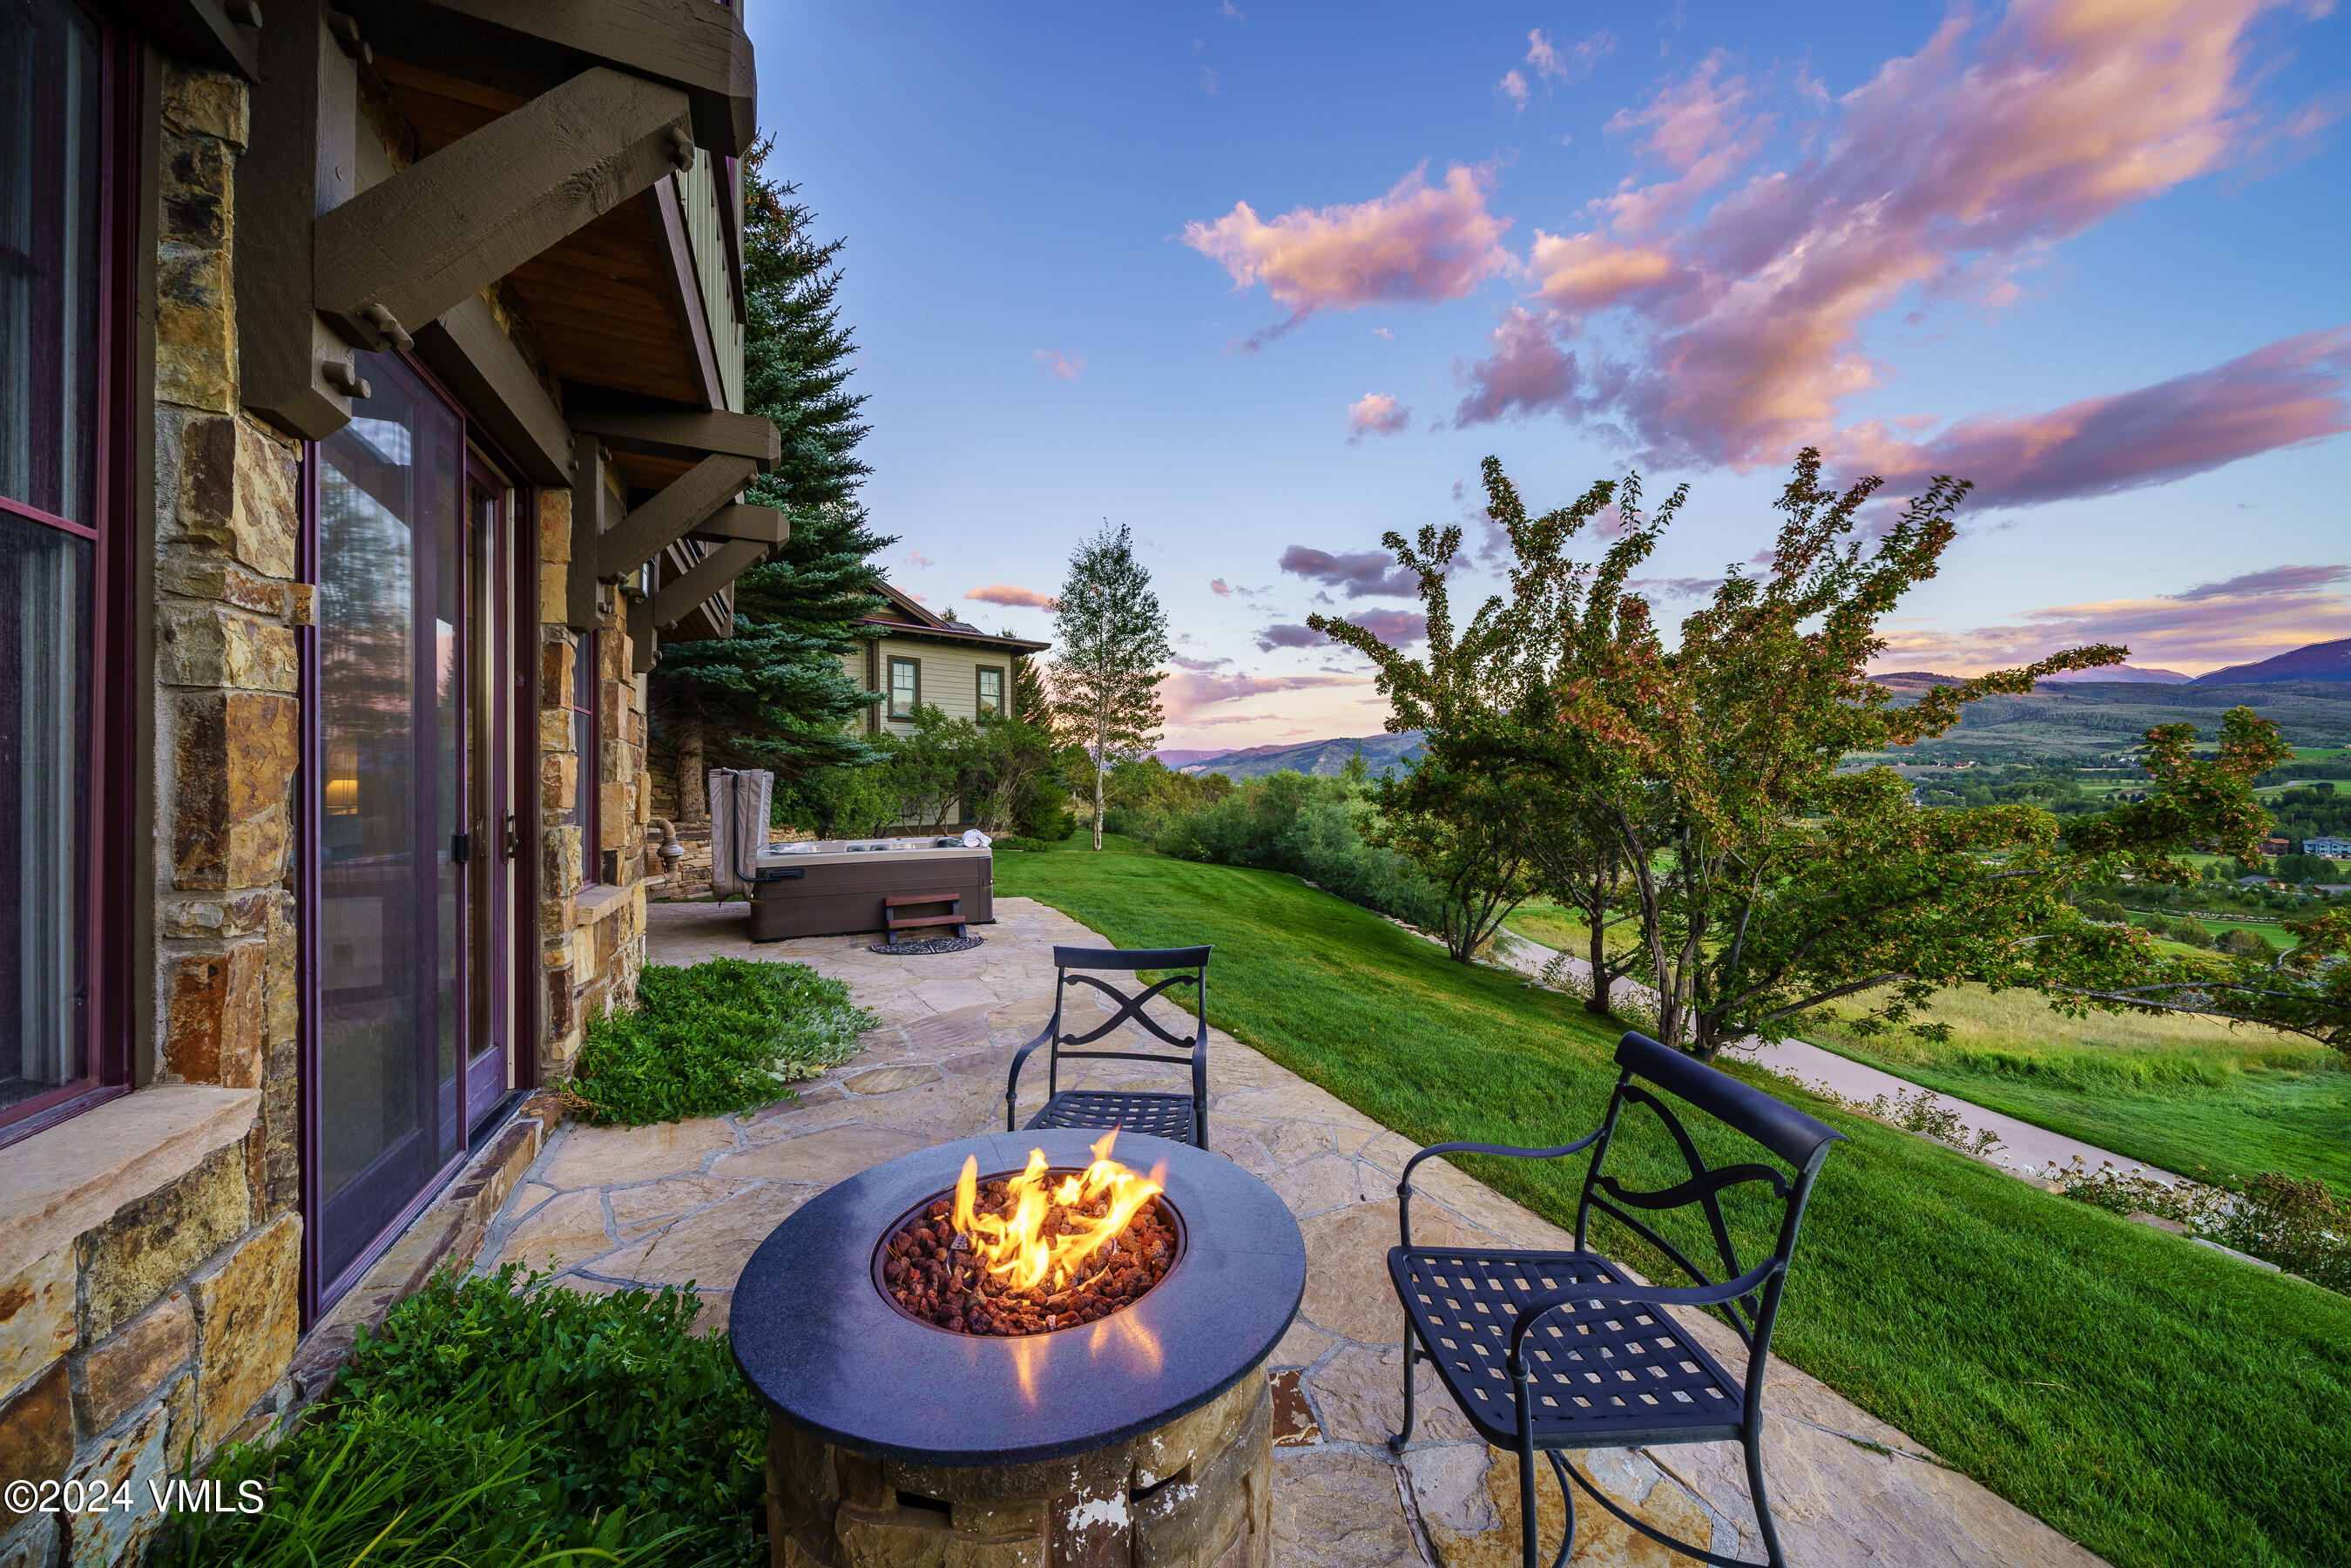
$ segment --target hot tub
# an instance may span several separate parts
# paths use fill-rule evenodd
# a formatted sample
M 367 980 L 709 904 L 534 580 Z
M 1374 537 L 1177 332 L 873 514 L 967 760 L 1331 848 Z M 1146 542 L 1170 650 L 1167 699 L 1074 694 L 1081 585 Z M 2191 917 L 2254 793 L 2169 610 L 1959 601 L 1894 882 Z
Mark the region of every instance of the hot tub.
M 962 839 L 923 836 L 778 843 L 768 840 L 772 776 L 763 770 L 712 770 L 708 774 L 711 811 L 714 894 L 722 898 L 750 898 L 753 941 L 885 931 L 885 898 L 935 894 L 943 898 L 937 904 L 902 907 L 900 914 L 948 914 L 950 907 L 968 924 L 992 924 L 992 855 L 984 843 L 967 846 Z M 932 926 L 929 935 L 954 929 Z

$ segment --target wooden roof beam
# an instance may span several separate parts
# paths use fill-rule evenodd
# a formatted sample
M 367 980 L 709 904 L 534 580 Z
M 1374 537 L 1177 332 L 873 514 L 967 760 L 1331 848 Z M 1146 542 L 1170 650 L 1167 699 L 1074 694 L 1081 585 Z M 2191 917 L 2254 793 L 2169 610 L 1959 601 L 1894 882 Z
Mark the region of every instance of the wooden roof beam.
M 763 559 L 768 546 L 754 541 L 737 541 L 718 545 L 693 568 L 656 591 L 652 601 L 652 621 L 655 627 L 665 627 L 674 624 L 707 599 L 734 581 L 737 577 Z
M 690 530 L 686 537 L 701 542 L 720 543 L 737 540 L 757 542 L 770 548 L 785 544 L 791 535 L 788 515 L 775 508 L 756 505 L 736 504 L 723 507 Z
M 601 68 L 590 69 L 319 216 L 314 230 L 315 305 L 351 340 L 371 349 L 411 346 L 411 331 L 444 315 L 487 286 L 692 160 L 687 100 L 677 89 Z
M 590 67 L 607 67 L 662 83 L 684 94 L 691 104 L 693 141 L 716 157 L 743 155 L 756 138 L 757 77 L 752 45 L 742 30 L 739 8 L 702 0 L 343 0 L 375 47 L 394 57 L 531 99 Z
M 780 434 L 771 419 L 720 410 L 638 412 L 574 409 L 572 428 L 600 435 L 612 450 L 694 462 L 710 455 L 728 455 L 755 460 L 759 473 L 771 473 L 780 460 Z
M 596 540 L 595 565 L 597 578 L 611 581 L 633 571 L 731 502 L 753 476 L 757 465 L 752 459 L 728 455 L 711 455 L 621 520 Z

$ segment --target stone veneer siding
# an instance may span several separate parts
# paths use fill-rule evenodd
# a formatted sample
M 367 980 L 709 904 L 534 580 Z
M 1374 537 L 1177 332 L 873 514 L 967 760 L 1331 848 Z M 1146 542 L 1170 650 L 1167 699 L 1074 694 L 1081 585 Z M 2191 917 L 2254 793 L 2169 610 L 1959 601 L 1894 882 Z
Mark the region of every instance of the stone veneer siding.
M 135 1490 L 233 1439 L 266 1438 L 329 1383 L 359 1323 L 376 1322 L 435 1266 L 469 1261 L 486 1224 L 559 1114 L 549 1096 L 536 1099 L 304 1341 L 300 1333 L 294 779 L 298 761 L 297 625 L 310 607 L 298 573 L 299 444 L 245 413 L 236 390 L 233 183 L 250 125 L 245 84 L 225 74 L 165 62 L 154 202 L 153 752 L 152 1010 L 141 1040 L 137 1092 L 11 1146 L 1 1176 L 0 1253 L 0 1479 L 102 1479 Z M 643 950 L 644 680 L 633 676 L 622 605 L 606 593 L 600 646 L 601 777 L 578 779 L 569 715 L 573 631 L 542 623 L 539 973 L 516 981 L 539 987 L 538 1081 L 551 1084 L 569 1069 L 585 1020 L 607 1007 L 632 1005 Z M 0 1511 L 0 1568 L 87 1568 L 136 1558 L 161 1521 L 144 1508 L 67 1520 Z M 561 613 L 569 544 L 569 493 L 538 498 L 542 612 Z M 601 843 L 590 846 L 561 821 L 581 787 L 600 790 Z M 363 91 L 368 114 L 398 166 L 410 160 L 383 120 L 385 96 Z M 493 304 L 529 356 L 529 326 L 507 296 Z M 582 890 L 582 855 L 593 853 L 604 885 Z M 172 1085 L 211 1086 L 217 1099 L 174 1100 Z

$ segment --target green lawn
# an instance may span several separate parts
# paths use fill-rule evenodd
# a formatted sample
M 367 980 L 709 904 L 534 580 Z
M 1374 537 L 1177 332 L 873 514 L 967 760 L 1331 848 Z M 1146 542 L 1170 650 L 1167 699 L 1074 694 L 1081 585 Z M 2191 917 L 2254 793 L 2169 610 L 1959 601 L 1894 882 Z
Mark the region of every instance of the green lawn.
M 1777 1348 L 1800 1365 L 2015 1502 L 2118 1565 L 2351 1564 L 2351 1301 L 2052 1196 L 1927 1141 L 1819 1105 L 1772 1082 L 1855 1140 L 1832 1155 L 1809 1217 Z M 1595 1124 L 1611 1084 L 1612 1031 L 1573 1003 L 1494 970 L 1453 965 L 1432 945 L 1286 876 L 1123 852 L 1092 854 L 1075 848 L 998 857 L 997 890 L 1049 902 L 1123 946 L 1216 943 L 1210 990 L 1213 1020 L 1416 1142 L 1467 1138 L 1525 1145 L 1564 1141 Z M 1468 1161 L 1491 1184 L 1562 1223 L 1571 1223 L 1577 1167 Z M 1700 1140 L 1716 1164 L 1742 1156 L 1719 1137 Z M 1666 1171 L 1654 1146 L 1633 1151 L 1655 1176 Z

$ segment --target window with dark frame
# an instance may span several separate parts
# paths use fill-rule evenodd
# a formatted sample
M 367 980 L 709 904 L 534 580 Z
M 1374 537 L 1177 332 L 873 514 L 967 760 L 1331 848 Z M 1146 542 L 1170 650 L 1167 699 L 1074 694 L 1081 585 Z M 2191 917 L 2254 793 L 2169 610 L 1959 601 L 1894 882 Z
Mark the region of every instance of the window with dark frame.
M 129 1033 L 117 975 L 130 831 L 117 730 L 128 721 L 124 653 L 132 624 L 122 606 L 132 426 L 122 365 L 131 321 L 124 247 L 139 140 L 122 121 L 135 93 L 136 53 L 73 0 L 19 0 L 0 9 L 0 842 L 11 847 L 0 860 L 0 1145 L 30 1134 L 129 1085 Z
M 888 713 L 893 719 L 912 719 L 921 701 L 920 662 L 913 658 L 893 657 L 889 661 Z
M 981 717 L 998 716 L 1005 716 L 1005 672 L 1001 667 L 978 666 L 976 671 L 976 712 Z
M 570 698 L 576 772 L 575 804 L 565 819 L 566 824 L 578 827 L 581 833 L 582 887 L 600 883 L 601 853 L 598 810 L 601 800 L 601 770 L 598 694 L 600 685 L 597 655 L 598 632 L 580 632 L 574 644 Z

